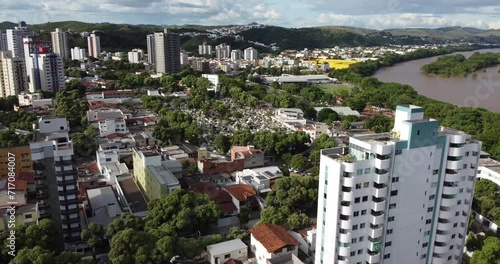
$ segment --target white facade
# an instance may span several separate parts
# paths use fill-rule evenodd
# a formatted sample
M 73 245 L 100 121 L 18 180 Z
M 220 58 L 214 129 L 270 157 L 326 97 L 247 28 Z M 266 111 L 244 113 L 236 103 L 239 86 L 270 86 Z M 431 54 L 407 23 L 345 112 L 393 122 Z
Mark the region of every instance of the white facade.
M 381 263 L 385 264 L 414 263 L 428 264 L 461 263 L 479 157 L 481 142 L 472 140 L 471 136 L 462 132 L 439 127 L 438 121 L 431 119 L 424 119 L 424 109 L 416 106 L 397 106 L 394 132 L 380 134 L 351 137 L 349 147 L 323 150 L 320 162 L 320 180 L 318 204 L 318 225 L 315 263 Z
M 199 54 L 202 55 L 211 55 L 212 53 L 212 46 L 207 44 L 205 41 L 202 45 L 199 45 Z
M 18 95 L 19 105 L 20 106 L 28 106 L 33 105 L 33 101 L 35 100 L 39 100 L 43 98 L 41 93 L 35 93 L 31 94 L 27 93 L 22 93 Z
M 492 159 L 488 157 L 489 158 L 481 158 L 479 162 L 478 172 L 477 177 L 482 179 L 486 179 L 491 181 L 495 183 L 500 186 L 500 162 Z
M 71 49 L 71 59 L 74 60 L 84 60 L 86 57 L 86 49 L 82 49 L 78 47 L 73 47 L 75 48 Z
M 238 50 L 232 50 L 231 53 L 231 60 L 232 62 L 236 62 L 242 59 L 243 57 L 243 53 L 242 51 L 237 49 Z
M 215 47 L 216 53 L 216 58 L 219 59 L 225 59 L 230 58 L 231 53 L 231 49 L 230 45 L 228 45 L 224 43 L 223 43 Z
M 120 134 L 124 134 L 129 132 L 128 128 L 126 127 L 126 123 L 124 119 L 119 118 L 113 119 L 115 118 L 111 119 L 107 119 L 99 121 L 98 126 L 99 124 L 99 129 L 100 135 L 101 137 L 110 135 L 116 133 Z
M 9 51 L 0 51 L 0 97 L 14 96 L 18 94 L 19 92 L 23 92 L 27 90 L 28 86 L 27 82 L 26 67 L 25 60 L 21 57 L 12 57 L 12 53 Z
M 56 92 L 60 90 L 65 88 L 65 81 L 63 59 L 54 53 L 44 53 L 42 54 L 30 54 L 26 61 L 26 65 L 27 73 L 29 80 L 29 91 L 34 92 L 40 89 L 46 91 L 52 92 Z
M 65 59 L 69 57 L 69 52 L 67 40 L 66 32 L 61 31 L 59 28 L 56 28 L 55 32 L 51 32 L 51 36 L 53 48 L 54 53 L 55 53 L 59 56 Z
M 224 264 L 230 259 L 242 261 L 247 261 L 248 254 L 247 245 L 239 239 L 235 239 L 227 241 L 207 246 L 208 259 L 211 264 Z
M 269 252 L 269 250 L 263 245 L 261 241 L 257 240 L 253 234 L 251 236 L 251 249 L 252 251 L 255 255 L 255 263 L 258 264 L 267 264 L 267 260 L 276 257 L 284 255 L 291 253 L 295 255 L 296 257 L 298 254 L 298 246 L 294 246 L 286 247 L 283 248 L 273 252 Z M 297 240 L 297 244 L 299 244 L 298 242 Z
M 88 110 L 86 116 L 87 114 L 87 119 L 89 123 L 95 123 L 93 122 L 109 119 L 120 118 L 124 116 L 122 111 L 119 109 L 110 108 L 112 109 L 102 109 Z
M 100 41 L 100 37 L 95 34 L 91 34 L 87 37 L 88 49 L 88 55 L 92 57 L 96 58 L 100 55 L 101 51 Z
M 188 65 L 189 63 L 189 58 L 187 52 L 183 50 L 183 51 L 180 52 L 180 65 L 183 66 Z
M 100 150 L 96 151 L 97 165 L 100 172 L 104 177 L 105 182 L 113 185 L 116 184 L 118 176 L 123 175 L 129 175 L 129 170 L 125 163 L 120 163 L 119 151 L 115 150 Z
M 23 38 L 27 37 L 32 35 L 30 31 L 24 26 L 19 26 L 12 29 L 7 29 L 6 32 L 7 45 L 7 49 L 12 52 L 12 56 L 15 57 L 25 57 L 23 43 Z
M 213 91 L 218 92 L 219 88 L 220 88 L 219 83 L 219 76 L 216 74 L 202 74 L 202 77 L 207 79 L 211 84 L 212 82 L 213 87 L 210 89 L 208 90 L 215 90 Z
M 152 64 L 153 66 L 156 62 L 156 55 L 155 42 L 155 38 L 154 34 L 148 34 L 147 37 L 146 42 L 147 40 L 147 47 L 148 63 Z
M 258 59 L 258 52 L 255 48 L 251 47 L 250 47 L 244 50 L 244 60 L 249 61 L 257 61 Z
M 128 52 L 128 59 L 129 63 L 138 63 L 142 61 L 143 59 L 143 50 L 141 49 L 135 49 L 130 52 Z
M 156 70 L 157 74 L 170 73 L 168 74 L 176 73 L 180 71 L 180 38 L 179 34 L 169 31 L 165 28 L 164 32 L 154 33 L 155 47 L 156 56 L 155 60 Z

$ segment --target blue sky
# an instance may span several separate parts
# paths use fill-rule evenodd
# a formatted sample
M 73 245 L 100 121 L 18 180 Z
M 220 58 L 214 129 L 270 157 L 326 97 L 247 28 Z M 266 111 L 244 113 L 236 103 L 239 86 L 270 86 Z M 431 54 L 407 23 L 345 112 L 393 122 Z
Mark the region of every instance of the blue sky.
M 79 0 L 0 0 L 0 21 L 13 21 L 24 20 L 30 24 L 70 20 L 76 20 L 88 22 L 100 22 L 167 25 L 197 24 L 208 25 L 241 24 L 253 22 L 290 27 L 298 27 L 336 25 L 351 26 L 378 29 L 410 27 L 470 26 L 487 29 L 492 28 L 500 29 L 500 0 L 494 0 L 242 0 Z

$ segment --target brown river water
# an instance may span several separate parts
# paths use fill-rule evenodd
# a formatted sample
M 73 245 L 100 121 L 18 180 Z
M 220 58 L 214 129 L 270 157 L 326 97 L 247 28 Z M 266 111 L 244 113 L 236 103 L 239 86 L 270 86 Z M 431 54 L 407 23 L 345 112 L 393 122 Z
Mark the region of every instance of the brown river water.
M 449 78 L 424 74 L 419 69 L 424 65 L 435 61 L 438 57 L 433 57 L 401 63 L 380 70 L 373 76 L 384 82 L 393 82 L 411 85 L 418 93 L 427 97 L 457 105 L 463 107 L 481 107 L 496 112 L 500 112 L 500 73 L 498 72 L 500 66 L 491 67 L 477 72 L 477 78 L 474 79 L 470 73 L 468 78 L 460 77 L 451 77 Z M 462 54 L 467 57 L 476 52 L 495 52 L 500 53 L 500 49 L 484 49 L 471 52 L 458 52 L 453 54 Z

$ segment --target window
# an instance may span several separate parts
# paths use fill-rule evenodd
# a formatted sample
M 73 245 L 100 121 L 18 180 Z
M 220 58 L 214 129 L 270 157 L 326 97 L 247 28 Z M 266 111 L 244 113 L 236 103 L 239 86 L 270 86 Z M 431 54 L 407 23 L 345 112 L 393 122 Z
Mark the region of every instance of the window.
M 351 251 L 350 254 L 351 257 L 356 255 L 356 251 Z
M 354 218 L 355 217 L 359 216 L 359 211 L 357 211 L 353 213 Z
M 401 155 L 402 153 L 402 149 L 398 149 L 395 151 L 395 155 Z
M 467 169 L 467 164 L 463 164 L 463 169 Z
M 32 218 L 32 214 L 26 214 L 24 215 L 25 219 L 31 219 Z
M 448 260 L 451 260 L 452 256 L 450 256 L 449 255 Z
M 460 205 L 462 202 L 463 201 L 459 200 L 457 201 L 457 205 Z
M 369 174 L 371 170 L 371 168 L 365 168 L 364 172 L 365 174 Z
M 427 212 L 432 212 L 433 211 L 433 207 L 429 207 L 427 210 Z
M 361 215 L 366 215 L 367 211 L 368 210 L 362 210 L 361 213 Z
M 390 216 L 389 218 L 388 216 L 388 222 L 390 222 L 394 221 L 395 217 L 394 216 Z
M 364 182 L 363 187 L 364 188 L 368 188 L 369 186 L 369 182 Z
M 358 198 L 355 198 L 355 203 L 359 203 L 360 201 L 360 197 L 356 197 Z
M 467 151 L 466 153 L 465 151 L 465 156 L 469 156 L 469 151 Z
M 426 242 L 422 244 L 422 248 L 424 248 L 428 246 L 428 243 Z
M 392 234 L 393 233 L 393 229 L 389 229 L 385 232 L 388 234 Z
M 424 255 L 421 255 L 421 259 L 425 259 L 426 258 L 426 254 L 422 254 Z
M 417 130 L 417 135 L 420 135 L 420 130 Z
M 231 257 L 230 254 L 227 254 L 223 257 L 226 259 Z
M 440 172 L 438 171 L 440 170 L 436 169 L 434 170 L 433 171 L 433 175 L 436 175 Z
M 386 259 L 390 258 L 390 254 L 385 254 L 384 257 L 384 259 Z
M 362 199 L 363 202 L 366 202 L 368 200 L 368 196 L 363 196 Z
M 357 252 L 358 255 L 363 253 L 363 249 L 359 249 Z
M 430 224 L 431 223 L 431 219 L 427 219 L 426 222 L 426 224 Z
M 451 238 L 454 239 L 456 235 L 457 234 L 453 234 Z
M 429 198 L 429 200 L 431 200 L 435 199 L 435 195 L 430 195 Z
M 357 175 L 362 175 L 363 173 L 363 169 L 357 169 Z
M 395 182 L 399 182 L 399 177 L 393 177 L 392 180 L 393 184 Z
M 327 195 L 328 194 L 324 193 L 324 199 L 327 199 Z
M 353 231 L 358 229 L 358 225 L 353 225 L 352 229 Z
M 463 193 L 463 188 L 460 188 L 459 191 L 459 193 Z
M 431 188 L 435 188 L 437 186 L 437 182 L 434 182 L 431 184 Z
M 431 231 L 426 231 L 425 233 L 424 231 L 424 236 L 429 236 L 430 232 Z
M 465 181 L 465 176 L 462 176 L 461 179 L 461 181 Z
M 390 247 L 392 244 L 392 242 L 390 241 L 385 243 L 385 247 Z
M 357 238 L 353 238 L 352 237 L 351 244 L 353 244 L 357 243 Z
M 393 209 L 396 208 L 396 204 L 394 203 L 389 205 L 389 209 Z
M 453 227 L 457 227 L 458 225 L 458 223 L 454 223 Z
M 365 227 L 366 224 L 365 223 L 361 223 L 360 225 L 360 229 L 366 228 Z
M 359 238 L 359 242 L 360 242 L 364 241 L 364 237 L 362 236 L 360 237 Z
M 62 126 L 61 125 L 60 130 L 64 130 L 64 127 Z
M 451 245 L 449 248 L 451 251 L 454 247 L 454 245 Z
M 361 189 L 361 183 L 357 183 L 359 184 L 356 184 L 356 189 Z
M 398 194 L 398 190 L 395 190 L 391 191 L 391 196 L 396 196 Z

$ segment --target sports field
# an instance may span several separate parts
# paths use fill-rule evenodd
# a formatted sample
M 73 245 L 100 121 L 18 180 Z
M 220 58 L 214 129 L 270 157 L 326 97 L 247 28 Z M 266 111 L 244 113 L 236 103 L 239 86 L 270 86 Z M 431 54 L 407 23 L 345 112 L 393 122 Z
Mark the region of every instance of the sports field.
M 349 67 L 351 65 L 357 63 L 357 61 L 353 60 L 344 60 L 326 59 L 318 59 L 316 60 L 310 60 L 310 62 L 316 63 L 319 65 L 323 63 L 324 62 L 328 62 L 331 69 L 345 69 Z
M 318 85 L 324 92 L 329 94 L 334 93 L 334 92 L 342 89 L 350 91 L 351 89 L 351 87 L 347 85 L 343 84 L 320 84 L 322 85 Z

